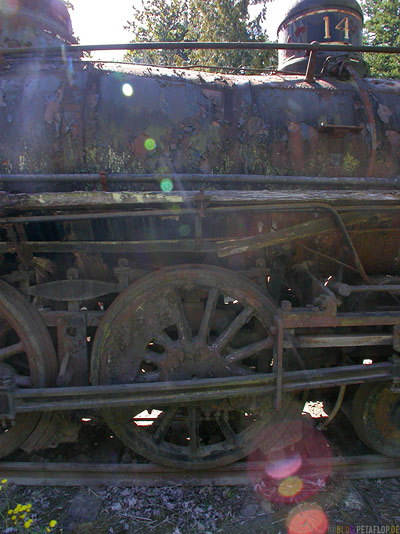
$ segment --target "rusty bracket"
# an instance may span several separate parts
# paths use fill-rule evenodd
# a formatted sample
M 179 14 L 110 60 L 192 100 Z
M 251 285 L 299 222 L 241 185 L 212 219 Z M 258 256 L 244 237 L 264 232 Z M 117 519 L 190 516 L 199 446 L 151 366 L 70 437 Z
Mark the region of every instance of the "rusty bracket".
M 16 387 L 15 380 L 10 378 L 5 379 L 0 379 L 0 419 L 3 425 L 6 426 L 7 422 L 15 420 L 15 411 L 14 394 Z
M 100 174 L 100 183 L 102 187 L 102 191 L 104 192 L 108 192 L 109 190 L 109 185 L 107 173 L 105 171 L 101 171 Z
M 393 379 L 391 389 L 392 392 L 396 393 L 400 393 L 400 358 L 397 354 L 393 354 L 389 360 L 392 364 L 392 375 Z
M 57 338 L 59 350 L 61 357 L 60 368 L 57 380 L 57 385 L 62 387 L 69 386 L 79 386 L 88 384 L 88 371 L 89 365 L 88 360 L 87 347 L 86 318 L 84 314 L 78 313 L 66 315 L 61 315 L 57 317 Z
M 337 315 L 337 304 L 335 294 L 323 283 L 315 276 L 310 272 L 308 268 L 303 265 L 297 266 L 297 270 L 301 270 L 310 280 L 312 285 L 314 297 L 313 302 L 313 306 L 318 307 L 319 311 L 329 316 L 334 317 Z
M 121 291 L 140 278 L 148 274 L 152 271 L 140 269 L 136 269 L 129 266 L 129 262 L 127 258 L 118 258 L 118 266 L 113 268 L 113 272 L 118 282 L 120 290 Z
M 316 64 L 317 55 L 319 48 L 320 43 L 314 40 L 311 44 L 312 48 L 313 47 L 309 54 L 309 58 L 306 73 L 305 80 L 309 83 L 313 83 L 314 79 Z
M 283 384 L 283 320 L 279 317 L 275 317 L 275 326 L 271 327 L 271 332 L 275 337 L 273 347 L 273 363 L 274 361 L 273 369 L 276 374 L 276 398 L 275 402 L 277 411 L 281 409 L 282 404 Z
M 199 214 L 201 218 L 205 218 L 206 216 L 206 210 L 209 204 L 210 204 L 211 199 L 210 197 L 205 195 L 203 189 L 201 189 L 199 193 L 193 199 L 193 205 L 199 210 Z
M 350 133 L 358 135 L 364 128 L 363 126 L 348 125 L 344 125 L 328 124 L 324 122 L 321 122 L 318 128 L 318 132 L 331 135 L 332 137 L 341 138 Z

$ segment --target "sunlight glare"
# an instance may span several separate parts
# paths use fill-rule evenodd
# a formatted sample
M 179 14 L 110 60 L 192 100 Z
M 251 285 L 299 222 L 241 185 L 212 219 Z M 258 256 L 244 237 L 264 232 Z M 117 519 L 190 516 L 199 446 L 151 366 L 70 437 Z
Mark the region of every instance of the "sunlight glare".
M 0 12 L 5 13 L 3 14 L 10 15 L 15 14 L 18 10 L 20 6 L 19 5 L 19 0 L 0 0 Z
M 124 95 L 124 96 L 129 97 L 133 96 L 134 92 L 134 90 L 131 84 L 127 83 L 124 83 L 122 87 L 122 91 Z

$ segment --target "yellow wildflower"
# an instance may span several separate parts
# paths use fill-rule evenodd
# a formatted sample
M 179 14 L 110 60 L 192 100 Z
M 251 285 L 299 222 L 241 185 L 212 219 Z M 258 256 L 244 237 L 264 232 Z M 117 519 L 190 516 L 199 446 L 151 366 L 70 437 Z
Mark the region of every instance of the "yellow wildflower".
M 30 503 L 29 502 L 26 506 L 26 510 L 29 511 L 30 511 L 31 507 L 32 509 L 32 504 Z
M 24 526 L 27 530 L 31 525 L 33 521 L 32 520 L 32 519 L 27 520 L 24 524 Z
M 21 509 L 22 505 L 21 504 L 17 504 L 17 505 L 14 510 L 15 513 L 18 513 Z
M 1 482 L 2 484 L 6 484 L 8 480 L 6 479 L 2 479 Z
M 10 518 L 14 521 L 16 521 L 17 517 L 16 519 L 16 515 L 14 515 Z
M 12 515 L 13 514 L 13 510 L 11 509 L 9 510 L 8 511 L 8 515 Z
M 20 519 L 24 519 L 26 515 L 25 513 L 24 513 L 20 515 Z
M 53 528 L 57 525 L 57 521 L 55 520 L 51 520 L 49 524 L 50 527 Z

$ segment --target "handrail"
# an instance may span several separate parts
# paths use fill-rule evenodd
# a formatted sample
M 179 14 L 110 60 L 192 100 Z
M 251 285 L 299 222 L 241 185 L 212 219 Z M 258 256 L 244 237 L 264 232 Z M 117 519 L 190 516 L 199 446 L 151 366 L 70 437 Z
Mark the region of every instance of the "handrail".
M 248 50 L 296 50 L 313 51 L 350 52 L 360 52 L 394 54 L 400 52 L 400 46 L 345 45 L 313 42 L 315 43 L 280 43 L 258 42 L 208 42 L 182 41 L 180 42 L 149 42 L 95 45 L 67 45 L 44 47 L 30 47 L 0 48 L 0 55 L 22 55 L 28 53 L 51 55 L 55 54 L 59 54 L 63 55 L 70 52 L 81 52 L 102 51 L 125 50 L 129 51 L 146 50 L 176 50 L 189 49 L 196 50 L 200 49 L 215 50 L 235 50 L 239 49 Z

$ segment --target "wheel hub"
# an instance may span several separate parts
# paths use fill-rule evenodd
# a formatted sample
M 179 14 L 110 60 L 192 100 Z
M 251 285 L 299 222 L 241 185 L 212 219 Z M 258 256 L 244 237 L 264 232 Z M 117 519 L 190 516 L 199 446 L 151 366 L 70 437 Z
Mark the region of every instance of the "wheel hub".
M 162 375 L 165 380 L 182 380 L 208 378 L 220 376 L 222 372 L 226 375 L 228 367 L 224 364 L 217 351 L 202 342 L 195 341 L 184 346 L 177 344 L 176 350 L 169 350 L 162 364 Z

